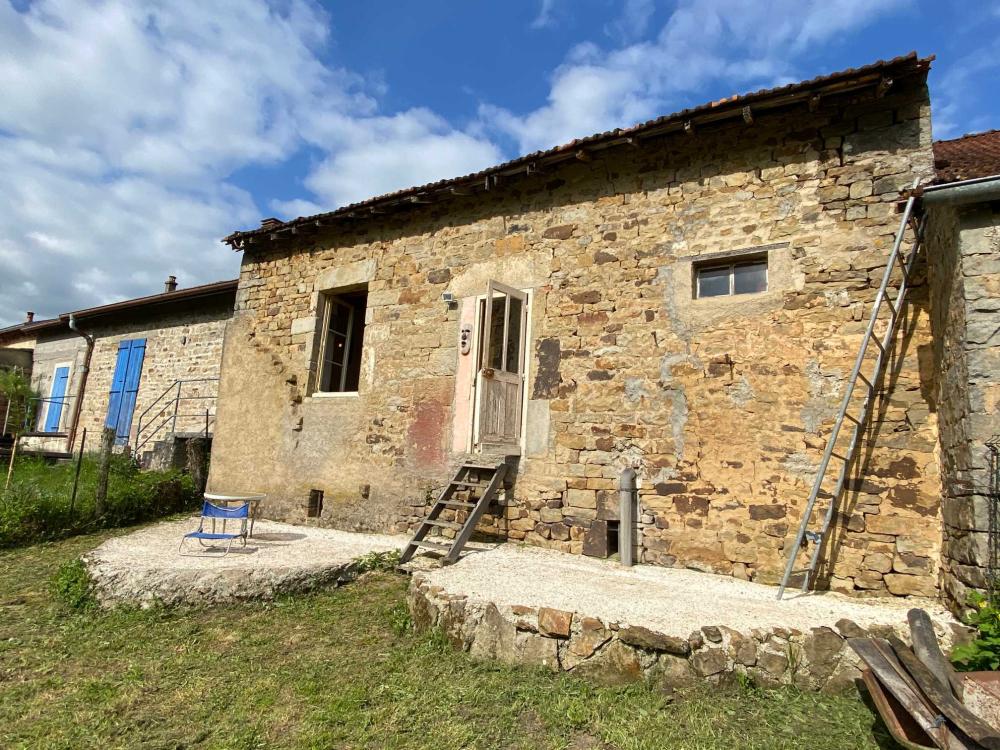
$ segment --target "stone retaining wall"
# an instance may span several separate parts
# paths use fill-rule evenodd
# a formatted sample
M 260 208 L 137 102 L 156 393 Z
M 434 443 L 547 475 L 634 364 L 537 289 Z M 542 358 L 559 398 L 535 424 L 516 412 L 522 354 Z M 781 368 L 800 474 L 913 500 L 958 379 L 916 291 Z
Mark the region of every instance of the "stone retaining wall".
M 835 692 L 850 688 L 860 676 L 859 659 L 847 645 L 845 638 L 893 633 L 909 641 L 904 622 L 900 629 L 882 626 L 865 629 L 848 619 L 840 619 L 834 627 L 816 627 L 807 632 L 789 628 L 751 629 L 744 633 L 724 626 L 707 625 L 682 638 L 659 633 L 640 626 L 605 621 L 579 613 L 541 607 L 500 605 L 451 594 L 415 573 L 408 592 L 408 604 L 417 629 L 440 628 L 454 646 L 480 658 L 570 672 L 602 682 L 616 684 L 644 680 L 667 690 L 702 679 L 718 684 L 744 674 L 762 687 L 789 684 L 808 690 Z

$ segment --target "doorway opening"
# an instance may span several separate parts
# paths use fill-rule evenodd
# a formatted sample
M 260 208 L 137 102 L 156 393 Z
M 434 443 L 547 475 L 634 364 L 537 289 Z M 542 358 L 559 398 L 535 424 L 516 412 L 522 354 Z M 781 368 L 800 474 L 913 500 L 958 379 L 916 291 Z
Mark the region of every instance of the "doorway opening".
M 523 398 L 525 381 L 525 342 L 527 330 L 528 293 L 494 281 L 489 281 L 486 296 L 478 300 L 475 392 L 473 416 L 474 449 L 478 452 L 500 452 L 510 455 L 519 455 L 522 423 Z

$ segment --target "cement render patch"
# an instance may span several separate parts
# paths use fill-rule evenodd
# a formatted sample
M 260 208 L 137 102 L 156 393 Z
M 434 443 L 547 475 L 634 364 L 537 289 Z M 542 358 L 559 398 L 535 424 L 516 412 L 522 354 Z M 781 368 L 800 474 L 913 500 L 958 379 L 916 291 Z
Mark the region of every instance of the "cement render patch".
M 564 610 L 624 626 L 641 626 L 669 636 L 684 638 L 704 626 L 724 626 L 746 634 L 752 630 L 794 629 L 804 632 L 821 627 L 835 629 L 839 620 L 848 619 L 865 629 L 887 627 L 906 633 L 906 611 L 914 606 L 927 609 L 941 638 L 950 643 L 956 622 L 943 606 L 932 600 L 888 598 L 859 599 L 829 592 L 803 594 L 791 589 L 780 602 L 776 600 L 777 588 L 724 576 L 682 569 L 643 565 L 625 568 L 611 562 L 508 543 L 481 553 L 465 555 L 457 565 L 421 572 L 428 584 L 451 596 L 467 597 L 470 602 L 492 603 L 499 608 L 518 606 Z
M 279 594 L 300 592 L 323 586 L 334 585 L 353 579 L 357 574 L 356 559 L 370 553 L 402 549 L 408 541 L 406 537 L 355 533 L 259 520 L 245 550 L 237 544 L 225 558 L 219 553 L 205 553 L 195 540 L 185 541 L 185 551 L 199 553 L 195 556 L 179 555 L 178 547 L 184 534 L 197 528 L 197 519 L 193 518 L 160 523 L 108 541 L 83 557 L 94 584 L 95 595 L 102 606 L 129 605 L 146 607 L 155 605 L 209 604 L 271 598 Z

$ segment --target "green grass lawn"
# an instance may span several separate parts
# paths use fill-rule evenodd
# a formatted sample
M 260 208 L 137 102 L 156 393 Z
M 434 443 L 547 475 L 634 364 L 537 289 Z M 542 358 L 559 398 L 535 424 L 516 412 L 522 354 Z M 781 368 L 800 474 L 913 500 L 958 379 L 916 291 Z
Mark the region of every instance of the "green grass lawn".
M 0 552 L 0 748 L 20 748 L 556 748 L 884 748 L 892 746 L 870 711 L 856 696 L 825 697 L 788 690 L 770 691 L 698 688 L 670 700 L 640 684 L 624 688 L 600 687 L 571 676 L 476 662 L 444 645 L 436 635 L 410 632 L 404 599 L 405 577 L 376 572 L 340 589 L 268 604 L 176 611 L 73 612 L 51 595 L 49 581 L 57 569 L 114 532 L 105 533 Z

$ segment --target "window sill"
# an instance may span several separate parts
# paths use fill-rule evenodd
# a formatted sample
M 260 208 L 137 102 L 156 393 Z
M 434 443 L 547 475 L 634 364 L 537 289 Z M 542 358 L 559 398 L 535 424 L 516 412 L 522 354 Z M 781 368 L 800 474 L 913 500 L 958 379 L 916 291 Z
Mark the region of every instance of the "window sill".
M 697 303 L 706 303 L 715 302 L 730 303 L 745 300 L 758 299 L 769 295 L 773 295 L 776 290 L 763 290 L 765 291 L 702 297 L 694 297 L 693 301 Z
M 356 398 L 360 395 L 358 391 L 350 391 L 348 392 L 316 392 L 311 394 L 310 398 L 319 399 L 331 399 Z

